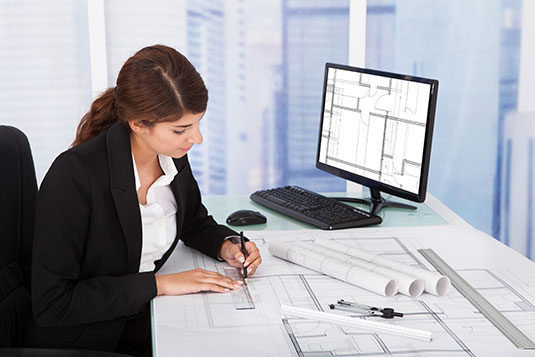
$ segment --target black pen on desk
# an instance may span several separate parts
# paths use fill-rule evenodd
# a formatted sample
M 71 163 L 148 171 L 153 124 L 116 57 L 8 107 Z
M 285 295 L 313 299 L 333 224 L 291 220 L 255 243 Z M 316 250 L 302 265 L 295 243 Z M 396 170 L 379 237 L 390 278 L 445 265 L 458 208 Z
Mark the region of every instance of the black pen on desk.
M 247 259 L 245 247 L 245 242 L 243 234 L 243 231 L 241 231 L 240 234 L 240 240 L 242 253 L 244 257 L 244 259 L 246 259 Z M 247 270 L 244 265 L 243 269 L 243 280 L 245 285 L 247 285 Z M 244 261 L 244 263 L 245 265 L 245 260 Z

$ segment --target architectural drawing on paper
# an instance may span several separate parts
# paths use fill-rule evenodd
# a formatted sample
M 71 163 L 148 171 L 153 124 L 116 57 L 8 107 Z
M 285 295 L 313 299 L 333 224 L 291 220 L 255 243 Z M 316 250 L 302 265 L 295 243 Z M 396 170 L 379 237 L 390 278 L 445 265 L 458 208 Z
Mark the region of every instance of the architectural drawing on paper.
M 321 145 L 319 161 L 359 175 L 415 193 L 418 192 L 423 153 L 430 88 L 429 84 L 413 82 L 331 68 L 328 73 L 324 110 L 322 133 L 323 140 Z
M 427 293 L 415 299 L 400 295 L 390 298 L 384 297 L 272 256 L 268 252 L 268 244 L 274 240 L 311 242 L 317 237 L 331 239 L 426 269 L 430 267 L 416 250 L 422 247 L 417 238 L 395 236 L 386 229 L 377 229 L 334 231 L 330 232 L 314 231 L 248 232 L 248 237 L 258 245 L 263 258 L 261 269 L 248 280 L 248 287 L 256 309 L 248 310 L 238 310 L 229 294 L 202 293 L 202 299 L 189 296 L 179 297 L 169 301 L 179 313 L 183 324 L 180 328 L 211 330 L 222 338 L 240 340 L 235 331 L 253 331 L 263 337 L 258 348 L 266 348 L 265 356 L 293 356 L 312 357 L 335 356 L 380 356 L 403 355 L 436 356 L 475 356 L 474 347 L 483 349 L 492 347 L 470 344 L 471 338 L 484 336 L 486 341 L 502 337 L 499 331 L 460 294 L 454 289 L 446 296 L 438 297 Z M 364 318 L 411 328 L 432 332 L 432 342 L 422 342 L 395 336 L 365 332 L 333 324 L 280 315 L 280 304 L 347 315 L 346 311 L 329 310 L 328 305 L 342 299 L 377 306 L 390 307 L 405 314 L 403 318 L 385 319 L 361 316 L 354 314 L 355 318 Z M 531 337 L 535 336 L 535 326 L 531 323 L 535 317 L 535 295 L 532 290 L 526 290 L 522 281 L 507 271 L 495 271 L 487 269 L 466 269 L 458 271 L 465 279 L 514 323 Z M 194 266 L 217 271 L 223 273 L 226 263 L 218 262 L 199 253 L 185 248 Z M 233 318 L 236 314 L 241 314 L 239 319 Z

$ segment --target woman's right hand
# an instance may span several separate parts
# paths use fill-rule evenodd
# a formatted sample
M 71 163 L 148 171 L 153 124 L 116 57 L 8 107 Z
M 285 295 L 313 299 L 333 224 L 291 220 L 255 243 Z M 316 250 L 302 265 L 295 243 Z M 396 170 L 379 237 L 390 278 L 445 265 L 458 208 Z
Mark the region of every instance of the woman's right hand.
M 216 272 L 205 270 L 197 267 L 196 269 L 173 274 L 156 275 L 157 295 L 179 295 L 193 293 L 197 293 L 203 291 L 212 291 L 224 293 L 232 290 L 241 288 L 243 282 L 234 280 L 228 277 L 222 275 Z

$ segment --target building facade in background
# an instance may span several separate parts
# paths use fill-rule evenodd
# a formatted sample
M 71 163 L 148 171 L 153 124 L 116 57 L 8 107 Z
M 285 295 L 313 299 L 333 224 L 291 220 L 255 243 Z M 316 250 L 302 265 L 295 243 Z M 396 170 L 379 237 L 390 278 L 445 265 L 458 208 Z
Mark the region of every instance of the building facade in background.
M 500 194 L 502 203 L 498 218 L 500 222 L 500 229 L 499 234 L 496 238 L 531 259 L 535 258 L 535 238 L 534 225 L 535 213 L 534 209 L 535 193 L 535 113 L 524 113 L 512 112 L 507 115 L 504 122 L 502 164 Z
M 320 121 L 325 62 L 330 62 L 346 64 L 348 60 L 349 18 L 349 1 L 345 0 L 328 1 L 284 0 L 282 8 L 283 43 L 282 66 L 283 76 L 281 101 L 277 121 L 279 143 L 277 153 L 279 160 L 281 176 L 280 185 L 294 184 L 313 190 L 322 192 L 345 191 L 345 181 L 315 168 Z
M 42 179 L 53 159 L 72 144 L 77 124 L 92 102 L 92 81 L 96 72 L 92 55 L 90 24 L 105 24 L 105 35 L 100 40 L 105 51 L 101 74 L 108 79 L 108 86 L 113 88 L 119 70 L 126 59 L 143 47 L 155 44 L 170 45 L 187 56 L 203 76 L 209 91 L 208 109 L 201 126 L 205 141 L 190 152 L 189 159 L 203 194 L 249 194 L 258 189 L 294 184 L 320 192 L 345 191 L 346 181 L 315 169 L 325 62 L 348 63 L 349 17 L 351 2 L 347 0 L 151 0 L 107 0 L 99 13 L 88 11 L 87 0 L 51 0 L 44 5 L 37 2 L 0 1 L 0 27 L 6 36 L 0 39 L 0 83 L 1 123 L 19 127 L 28 135 L 34 153 L 38 182 Z M 476 228 L 493 235 L 529 257 L 534 257 L 534 126 L 532 116 L 517 113 L 519 86 L 520 51 L 527 42 L 522 34 L 522 17 L 529 0 L 402 0 L 367 0 L 366 67 L 374 69 L 434 78 L 440 81 L 428 187 L 429 191 Z
M 187 55 L 202 75 L 209 90 L 209 106 L 202 125 L 205 142 L 191 151 L 190 158 L 193 171 L 204 194 L 247 194 L 257 189 L 292 184 L 297 184 L 316 191 L 345 191 L 345 181 L 319 171 L 315 166 L 325 62 L 347 63 L 348 54 L 349 0 L 327 1 L 283 1 L 276 4 L 272 1 L 248 2 L 236 0 L 228 1 L 217 0 L 208 2 L 189 0 L 187 4 Z
M 503 227 L 503 186 L 504 120 L 508 113 L 516 109 L 520 44 L 520 31 L 518 18 L 521 13 L 521 0 L 465 1 L 437 1 L 431 2 L 420 0 L 395 1 L 368 0 L 367 11 L 366 67 L 438 79 L 440 81 L 430 169 L 428 190 L 472 225 L 498 238 Z
M 494 195 L 492 217 L 492 235 L 509 245 L 511 229 L 511 219 L 509 206 L 510 192 L 509 181 L 504 180 L 510 178 L 510 156 L 510 142 L 515 136 L 506 137 L 506 132 L 512 132 L 507 129 L 506 120 L 507 116 L 516 111 L 518 106 L 519 72 L 521 40 L 521 8 L 522 2 L 518 0 L 506 0 L 501 2 L 501 21 L 499 42 L 500 46 L 499 69 L 499 90 L 497 142 L 496 173 L 494 179 Z M 509 123 L 515 119 L 511 118 Z
M 227 150 L 227 144 L 225 139 L 227 115 L 226 110 L 227 87 L 226 82 L 226 45 L 228 41 L 225 24 L 232 17 L 227 13 L 224 0 L 200 1 L 191 1 L 187 1 L 186 22 L 187 46 L 186 55 L 202 76 L 209 91 L 209 101 L 207 111 L 201 122 L 201 128 L 204 139 L 203 144 L 197 146 L 188 154 L 194 175 L 202 191 L 214 194 L 226 194 L 227 174 L 226 158 Z

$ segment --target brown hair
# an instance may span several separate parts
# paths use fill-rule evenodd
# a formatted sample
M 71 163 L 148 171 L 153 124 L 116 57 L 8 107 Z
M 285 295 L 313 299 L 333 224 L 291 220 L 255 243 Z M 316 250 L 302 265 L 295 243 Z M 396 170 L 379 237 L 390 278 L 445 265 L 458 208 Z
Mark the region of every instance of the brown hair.
M 116 87 L 108 89 L 97 98 L 92 104 L 89 112 L 84 115 L 78 126 L 75 140 L 71 146 L 78 145 L 96 136 L 119 120 L 125 123 L 134 120 L 139 120 L 145 125 L 151 127 L 156 123 L 161 122 L 175 121 L 179 119 L 186 113 L 200 114 L 206 110 L 208 98 L 208 92 L 200 75 L 186 57 L 170 47 L 159 45 L 154 45 L 140 50 L 127 60 L 119 72 Z

